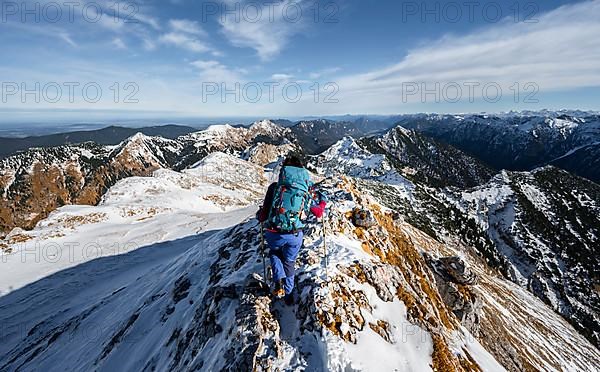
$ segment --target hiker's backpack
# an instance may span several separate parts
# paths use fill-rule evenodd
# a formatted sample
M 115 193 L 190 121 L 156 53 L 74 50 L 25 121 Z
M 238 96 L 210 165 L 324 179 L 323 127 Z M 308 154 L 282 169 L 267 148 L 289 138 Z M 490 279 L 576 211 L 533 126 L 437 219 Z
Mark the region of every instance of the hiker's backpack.
M 269 227 L 282 232 L 292 232 L 302 229 L 304 225 L 301 220 L 303 215 L 308 213 L 310 206 L 310 194 L 309 190 L 311 183 L 309 174 L 304 168 L 285 166 L 281 171 L 274 195 L 268 219 Z

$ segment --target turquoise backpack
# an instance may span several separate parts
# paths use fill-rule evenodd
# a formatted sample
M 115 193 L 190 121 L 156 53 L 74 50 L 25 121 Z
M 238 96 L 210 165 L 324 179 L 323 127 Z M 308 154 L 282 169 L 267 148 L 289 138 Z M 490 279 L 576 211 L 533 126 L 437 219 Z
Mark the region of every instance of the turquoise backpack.
M 309 191 L 312 184 L 308 171 L 302 168 L 287 166 L 281 170 L 275 193 L 273 199 L 268 219 L 270 227 L 282 232 L 292 232 L 302 229 L 304 225 L 301 220 L 303 211 L 307 215 L 310 209 L 311 200 L 310 191 Z

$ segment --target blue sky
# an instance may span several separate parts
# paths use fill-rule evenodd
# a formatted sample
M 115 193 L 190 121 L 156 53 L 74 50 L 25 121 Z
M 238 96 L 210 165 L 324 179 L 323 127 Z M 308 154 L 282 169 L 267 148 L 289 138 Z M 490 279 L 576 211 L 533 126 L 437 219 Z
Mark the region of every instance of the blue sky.
M 118 2 L 112 1 L 2 1 L 0 24 L 2 98 L 0 106 L 4 119 L 30 117 L 109 115 L 124 116 L 288 116 L 350 114 L 383 114 L 421 112 L 495 112 L 512 110 L 574 108 L 600 110 L 600 1 L 486 1 L 458 2 L 436 1 L 342 1 L 289 0 L 276 2 L 219 0 L 211 2 L 187 0 Z

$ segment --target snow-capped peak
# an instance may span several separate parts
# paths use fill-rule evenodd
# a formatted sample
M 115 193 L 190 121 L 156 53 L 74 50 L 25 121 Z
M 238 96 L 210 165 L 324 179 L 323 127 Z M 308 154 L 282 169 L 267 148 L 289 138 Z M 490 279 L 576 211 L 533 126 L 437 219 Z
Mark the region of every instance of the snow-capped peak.
M 264 119 L 263 120 L 257 121 L 253 123 L 250 127 L 251 130 L 272 130 L 278 128 L 279 128 L 279 126 L 271 121 L 272 120 Z
M 137 132 L 137 133 L 125 140 L 125 142 L 139 142 L 144 141 L 150 138 L 150 137 L 140 132 Z
M 347 156 L 351 156 L 355 153 L 361 152 L 363 151 L 356 142 L 356 140 L 350 136 L 346 136 L 330 147 L 330 148 L 321 154 L 324 156 L 330 158 L 337 156 L 343 155 Z
M 268 136 L 275 138 L 283 138 L 290 133 L 290 129 L 282 127 L 271 121 L 266 119 L 264 120 L 258 121 L 252 124 L 248 129 L 251 136 L 255 137 L 259 135 L 263 135 Z
M 384 155 L 380 154 L 374 154 L 365 149 L 352 137 L 346 136 L 314 159 L 314 166 L 318 169 L 320 173 L 330 176 L 341 174 L 345 174 L 357 178 L 374 179 L 391 184 L 406 185 L 410 183 L 394 169 Z
M 228 131 L 234 129 L 234 127 L 229 124 L 214 124 L 216 125 L 211 125 L 202 132 L 206 133 L 219 134 L 224 134 Z
M 174 140 L 171 140 L 160 137 L 151 137 L 138 132 L 124 141 L 114 150 L 115 158 L 119 159 L 121 157 L 128 158 L 134 158 L 144 162 L 149 167 L 168 167 L 168 157 L 173 154 L 177 153 L 181 148 L 181 144 Z

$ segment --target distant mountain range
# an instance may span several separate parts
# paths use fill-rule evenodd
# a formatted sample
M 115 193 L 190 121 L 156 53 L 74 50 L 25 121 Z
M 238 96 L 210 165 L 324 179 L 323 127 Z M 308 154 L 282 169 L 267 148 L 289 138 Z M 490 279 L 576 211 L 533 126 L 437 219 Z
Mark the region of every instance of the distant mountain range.
M 93 142 L 100 145 L 115 145 L 139 132 L 149 136 L 158 136 L 166 138 L 173 139 L 186 134 L 197 131 L 197 129 L 188 126 L 172 125 L 167 125 L 163 126 L 158 126 L 138 128 L 130 128 L 115 126 L 110 126 L 102 129 L 86 131 L 78 131 L 39 136 L 31 136 L 23 138 L 14 138 L 0 137 L 0 159 L 30 148 L 39 148 L 59 146 L 69 144 L 78 144 L 86 142 Z
M 324 151 L 341 139 L 346 136 L 357 138 L 369 135 L 384 133 L 396 125 L 393 123 L 361 118 L 353 121 L 334 121 L 323 119 L 309 120 L 301 121 L 290 127 L 305 152 L 309 154 L 317 154 Z
M 14 227 L 31 228 L 55 209 L 66 204 L 97 204 L 106 190 L 120 180 L 132 176 L 150 176 L 155 169 L 166 168 L 181 170 L 189 167 L 200 161 L 209 154 L 215 151 L 240 153 L 245 150 L 249 151 L 248 156 L 257 156 L 251 146 L 266 138 L 278 144 L 292 143 L 292 135 L 289 130 L 267 121 L 256 123 L 249 128 L 236 128 L 228 125 L 212 126 L 203 131 L 185 134 L 172 139 L 137 133 L 116 145 L 104 145 L 93 142 L 86 142 L 79 144 L 65 144 L 53 147 L 33 148 L 11 156 L 0 161 L 0 233 L 9 231 Z M 93 134 L 110 141 L 112 133 L 124 134 L 124 128 L 108 128 L 104 132 Z M 185 128 L 158 127 L 150 128 L 149 132 L 170 130 L 169 137 L 173 137 L 177 130 L 188 132 Z
M 560 167 L 570 172 L 600 183 L 600 114 L 580 112 L 545 112 L 541 114 L 528 113 L 496 115 L 475 114 L 469 115 L 415 115 L 404 118 L 396 123 L 408 129 L 413 129 L 436 139 L 454 146 L 486 163 L 496 169 L 519 170 L 531 170 L 538 167 L 550 164 Z
M 356 116 L 350 115 L 295 121 L 277 119 L 271 121 L 281 127 L 290 128 L 303 150 L 309 154 L 317 154 L 324 151 L 345 136 L 356 138 L 372 135 L 380 135 L 397 126 L 415 130 L 444 143 L 451 145 L 474 157 L 496 171 L 504 169 L 521 171 L 551 164 L 598 183 L 600 182 L 600 113 L 572 110 L 537 112 L 512 112 L 500 114 L 466 114 L 462 115 L 414 114 L 387 116 Z M 30 148 L 39 147 L 48 147 L 89 142 L 104 145 L 115 145 L 138 132 L 151 136 L 158 136 L 171 139 L 199 130 L 190 126 L 176 125 L 136 128 L 113 126 L 97 130 L 71 132 L 22 138 L 0 138 L 0 159 Z
M 3 196 L 0 213 L 1 231 L 15 226 L 30 227 L 60 205 L 75 203 L 96 204 L 106 189 L 120 179 L 135 175 L 147 175 L 159 167 L 168 167 L 177 170 L 186 169 L 213 151 L 246 151 L 246 157 L 267 158 L 272 148 L 249 149 L 253 144 L 262 143 L 279 146 L 285 143 L 309 154 L 317 154 L 326 150 L 345 137 L 357 139 L 370 153 L 383 155 L 390 167 L 411 169 L 405 176 L 414 181 L 423 182 L 433 187 L 471 187 L 483 184 L 500 170 L 532 170 L 540 166 L 553 165 L 596 182 L 600 182 L 600 115 L 592 113 L 570 112 L 546 112 L 542 114 L 464 115 L 442 115 L 422 114 L 372 119 L 361 117 L 352 121 L 306 120 L 295 123 L 284 120 L 258 122 L 250 127 L 214 126 L 205 131 L 197 132 L 192 127 L 172 125 L 137 129 L 118 127 L 18 139 L 0 138 L 0 154 L 3 158 L 0 171 L 0 190 Z M 136 151 L 124 151 L 136 144 L 145 149 L 143 157 Z M 39 197 L 52 199 L 43 201 Z

